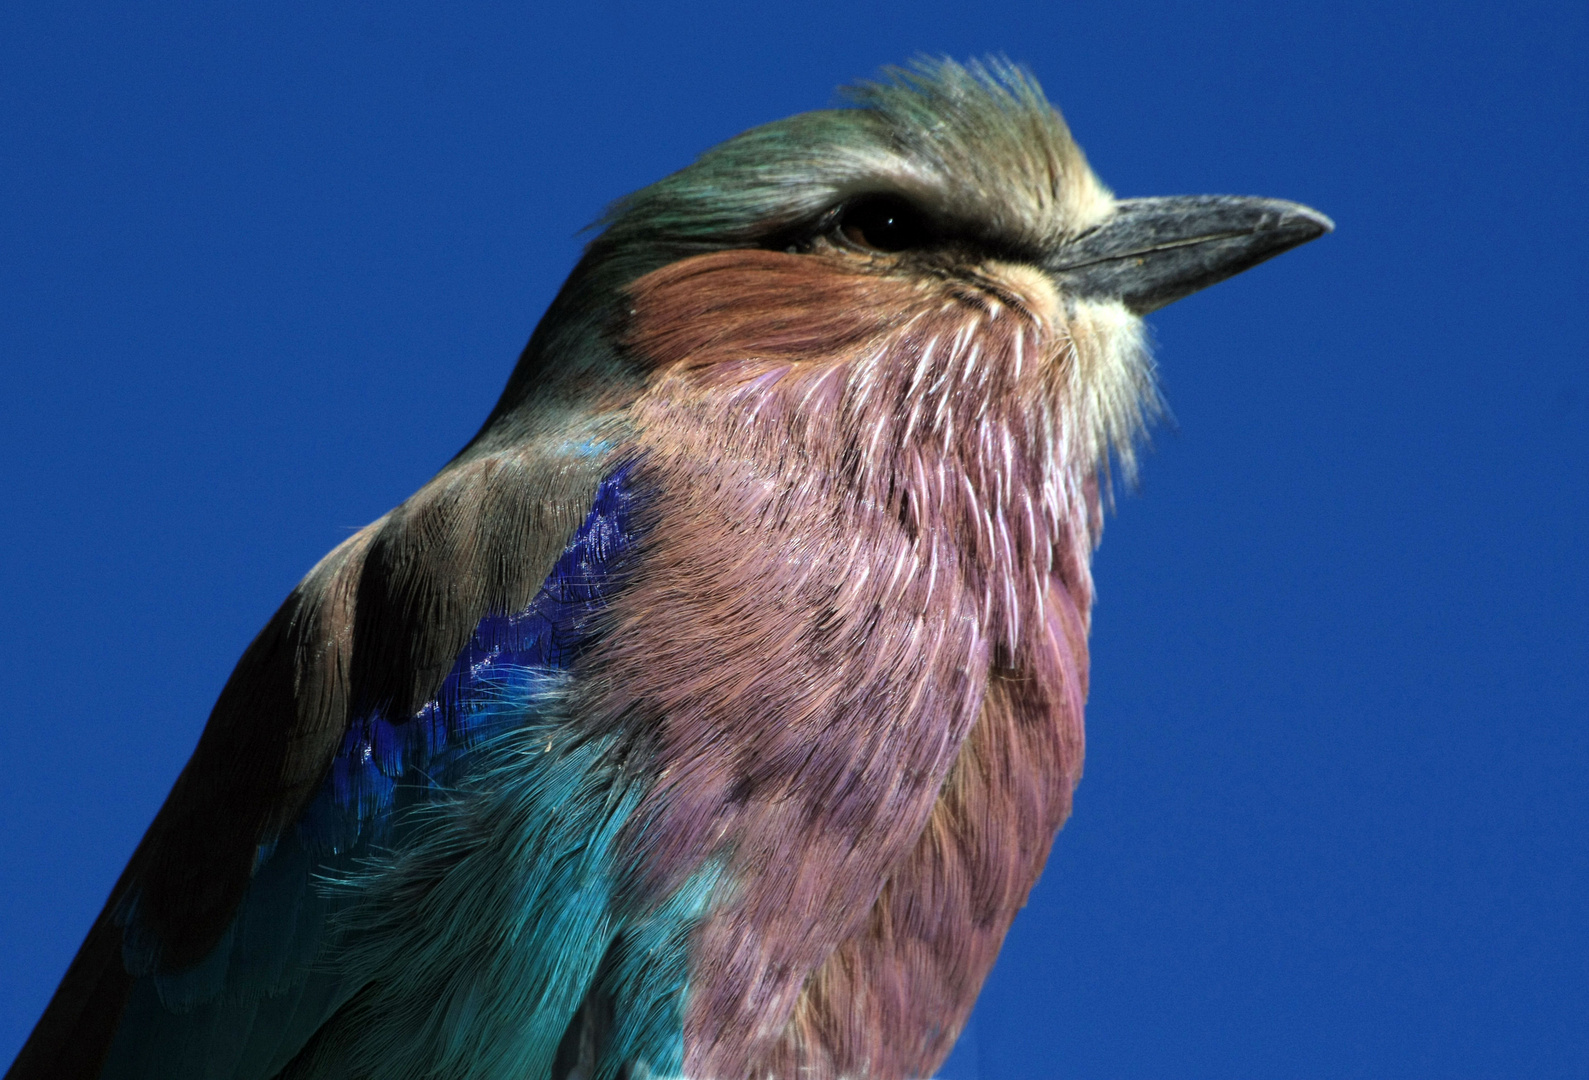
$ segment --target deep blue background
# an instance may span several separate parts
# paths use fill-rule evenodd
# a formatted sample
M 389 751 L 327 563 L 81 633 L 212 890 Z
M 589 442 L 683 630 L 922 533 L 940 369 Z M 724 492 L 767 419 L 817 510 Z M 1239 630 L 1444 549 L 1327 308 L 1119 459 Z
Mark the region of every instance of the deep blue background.
M 0 1063 L 18 1047 L 189 751 L 231 664 L 289 587 L 327 548 L 413 491 L 475 431 L 602 205 L 749 125 L 828 103 L 834 86 L 922 50 L 966 56 L 1001 50 L 1033 66 L 1107 182 L 1123 195 L 1226 192 L 1294 197 L 1336 217 L 1338 233 L 1151 317 L 1175 424 L 1159 429 L 1140 491 L 1121 500 L 1099 555 L 1088 773 L 1044 879 L 1015 928 L 949 1073 L 955 1080 L 1066 1077 L 1581 1077 L 1589 1073 L 1589 589 L 1589 428 L 1585 202 L 1589 121 L 1585 4 L 819 4 L 749 15 L 737 5 L 482 5 L 433 11 L 387 2 L 299 10 L 253 0 L 205 6 L 12 3 L 0 10 L 0 669 L 4 823 L 0 865 Z

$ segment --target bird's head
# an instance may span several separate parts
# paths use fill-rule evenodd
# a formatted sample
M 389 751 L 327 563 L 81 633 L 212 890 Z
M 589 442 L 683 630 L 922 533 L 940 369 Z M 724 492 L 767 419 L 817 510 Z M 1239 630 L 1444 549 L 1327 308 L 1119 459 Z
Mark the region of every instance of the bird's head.
M 1061 117 L 1026 70 L 1002 60 L 963 66 L 948 60 L 922 60 L 845 91 L 850 107 L 806 113 L 752 129 L 709 150 L 690 166 L 615 203 L 530 348 L 500 406 L 533 407 L 537 390 L 619 376 L 637 385 L 645 379 L 624 343 L 637 292 L 669 270 L 720 252 L 778 252 L 820 266 L 823 279 L 933 283 L 940 294 L 993 296 L 1056 329 L 1051 340 L 1069 342 L 1071 387 L 1092 430 L 1082 437 L 1098 466 L 1113 448 L 1130 468 L 1131 446 L 1158 403 L 1139 317 L 1331 230 L 1329 219 L 1299 204 L 1264 198 L 1217 196 L 1117 199 L 1094 174 Z M 784 322 L 801 310 L 816 332 L 838 333 L 825 306 L 846 298 L 785 276 L 782 285 L 806 295 L 788 297 Z M 674 320 L 723 317 L 721 308 L 677 311 Z M 586 330 L 603 325 L 618 347 L 597 346 Z M 867 294 L 898 309 L 898 293 Z M 699 346 L 713 334 L 684 334 L 681 339 Z M 739 344 L 754 353 L 761 346 L 742 337 Z

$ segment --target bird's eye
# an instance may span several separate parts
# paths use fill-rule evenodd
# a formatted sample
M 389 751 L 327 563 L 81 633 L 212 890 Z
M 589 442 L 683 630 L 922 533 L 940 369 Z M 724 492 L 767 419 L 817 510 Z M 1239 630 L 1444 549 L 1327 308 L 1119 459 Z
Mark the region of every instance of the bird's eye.
M 929 241 L 931 231 L 930 224 L 924 214 L 907 200 L 895 195 L 869 195 L 857 199 L 842 208 L 838 223 L 841 234 L 851 243 L 864 248 L 887 253 L 893 253 L 922 246 Z

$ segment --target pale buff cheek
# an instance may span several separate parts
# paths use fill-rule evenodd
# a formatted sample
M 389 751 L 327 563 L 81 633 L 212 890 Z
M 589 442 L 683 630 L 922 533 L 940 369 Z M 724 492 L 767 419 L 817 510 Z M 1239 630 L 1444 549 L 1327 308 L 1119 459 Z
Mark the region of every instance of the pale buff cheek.
M 1071 301 L 1068 308 L 1051 278 L 1039 268 L 1023 264 L 998 262 L 985 265 L 984 273 L 1021 298 L 1025 309 L 1040 323 L 1045 336 L 1071 339 L 1075 346 L 1079 377 L 1090 391 L 1112 398 L 1125 389 L 1139 386 L 1150 369 L 1140 320 L 1118 302 Z
M 1145 344 L 1142 321 L 1118 302 L 1077 301 L 1068 320 L 1070 335 L 1076 346 L 1079 376 L 1087 385 L 1090 393 L 1106 399 L 1116 399 L 1137 392 L 1145 376 L 1151 376 L 1151 362 Z
M 1060 296 L 1051 278 L 1038 268 L 1020 263 L 992 262 L 983 265 L 983 273 L 1020 298 L 1028 313 L 1040 323 L 1046 337 L 1062 324 L 1062 309 Z
M 1048 275 L 1036 267 L 1017 263 L 994 262 L 985 265 L 982 273 L 1021 299 L 1022 306 L 1038 324 L 1043 338 L 1056 345 L 1048 354 L 1061 367 L 1053 372 L 1063 387 L 1058 407 L 1068 414 L 1061 424 L 1068 436 L 1070 461 L 1102 463 L 1112 448 L 1129 474 L 1134 467 L 1133 449 L 1161 408 L 1150 352 L 1146 347 L 1142 321 L 1118 302 L 1065 300 Z
M 1134 466 L 1133 449 L 1143 436 L 1149 423 L 1162 411 L 1151 354 L 1147 347 L 1142 320 L 1118 302 L 1074 301 L 1067 322 L 1076 353 L 1077 400 L 1086 415 L 1093 451 L 1100 460 L 1113 448 L 1129 478 Z

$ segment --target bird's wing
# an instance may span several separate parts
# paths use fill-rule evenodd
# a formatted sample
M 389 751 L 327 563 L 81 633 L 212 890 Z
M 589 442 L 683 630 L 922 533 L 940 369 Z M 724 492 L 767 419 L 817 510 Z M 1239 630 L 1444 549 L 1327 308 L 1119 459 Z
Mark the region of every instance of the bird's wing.
M 245 653 L 220 696 L 198 746 L 135 854 L 6 1080 L 73 1077 L 266 1078 L 276 1074 L 355 987 L 341 986 L 322 957 L 336 901 L 319 879 L 347 872 L 384 840 L 402 808 L 446 787 L 461 752 L 487 735 L 493 711 L 481 705 L 512 681 L 550 677 L 577 652 L 587 616 L 599 604 L 607 567 L 623 548 L 624 483 L 610 443 L 599 439 L 550 440 L 456 461 L 408 502 L 343 543 L 310 572 Z

